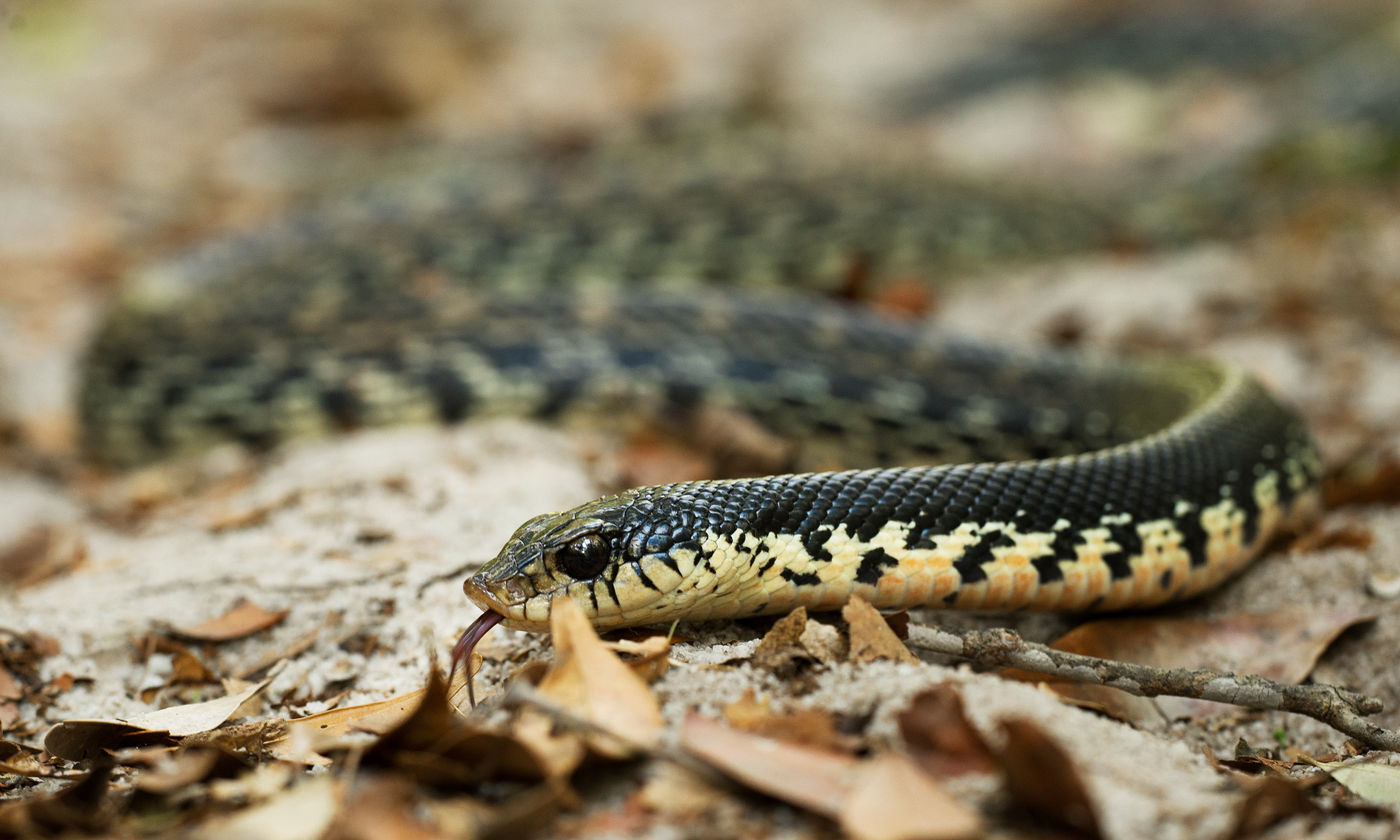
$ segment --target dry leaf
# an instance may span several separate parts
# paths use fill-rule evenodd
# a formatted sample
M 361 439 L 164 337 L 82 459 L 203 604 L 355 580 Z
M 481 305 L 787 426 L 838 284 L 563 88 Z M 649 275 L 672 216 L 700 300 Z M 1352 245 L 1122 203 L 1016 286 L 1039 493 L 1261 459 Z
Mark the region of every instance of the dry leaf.
M 541 762 L 548 776 L 563 779 L 571 775 L 583 761 L 587 752 L 584 738 L 572 732 L 555 733 L 552 719 L 532 709 L 523 709 L 511 728 L 512 734 L 529 748 Z
M 997 766 L 996 758 L 977 729 L 973 727 L 966 717 L 959 692 L 953 685 L 945 683 L 931 687 L 912 698 L 909 706 L 897 715 L 900 732 L 913 759 L 925 770 L 938 779 L 966 774 L 993 772 Z
M 723 792 L 694 771 L 673 763 L 659 762 L 652 765 L 652 772 L 640 792 L 639 798 L 642 805 L 652 811 L 678 819 L 690 819 L 700 816 L 723 798 Z
M 649 683 L 658 679 L 668 670 L 671 641 L 667 636 L 655 635 L 638 641 L 627 639 L 621 639 L 604 643 L 607 648 L 620 655 L 625 663 L 640 677 Z
M 1234 840 L 1257 837 L 1273 825 L 1289 817 L 1313 812 L 1316 807 L 1303 787 L 1294 780 L 1277 776 L 1266 776 L 1251 780 L 1246 786 L 1246 796 L 1235 806 L 1233 828 L 1225 836 Z
M 1400 453 L 1391 448 L 1376 452 L 1367 452 L 1342 468 L 1324 482 L 1325 505 L 1329 509 L 1362 504 L 1393 503 L 1400 500 Z
M 824 749 L 840 749 L 851 751 L 853 746 L 848 738 L 839 733 L 833 715 L 825 710 L 806 708 L 780 714 L 772 711 L 768 702 L 757 700 L 752 689 L 748 689 L 741 698 L 727 705 L 724 710 L 726 722 L 737 729 L 763 736 Z
M 0 837 L 15 837 L 19 838 L 67 836 L 73 834 L 91 834 L 103 831 L 112 820 L 114 813 L 106 797 L 111 766 L 103 764 L 96 767 L 84 778 L 54 794 L 0 803 Z
M 1068 704 L 1126 722 L 1146 731 L 1161 731 L 1167 727 L 1169 719 L 1208 715 L 1225 707 L 1205 701 L 1197 701 L 1186 698 L 1166 697 L 1144 697 L 1127 693 L 1108 686 L 1054 682 L 1045 686 Z
M 1008 791 L 1014 799 L 1034 815 L 1055 825 L 1067 828 L 1087 838 L 1098 838 L 1102 836 L 1093 804 L 1075 766 L 1066 753 L 1036 725 L 1026 720 L 1010 720 L 1002 724 L 1006 742 L 998 757 L 1006 780 Z
M 214 700 L 166 708 L 133 718 L 125 723 L 148 730 L 163 731 L 178 737 L 214 729 L 233 716 L 240 706 L 260 693 L 274 677 L 275 673 L 258 683 L 248 686 L 240 691 Z
M 538 685 L 538 691 L 617 738 L 589 736 L 590 746 L 604 755 L 621 758 L 631 754 L 638 748 L 649 749 L 659 742 L 663 728 L 658 702 L 643 680 L 603 645 L 579 606 L 569 599 L 556 599 L 550 612 L 551 634 L 557 660 Z
M 270 754 L 270 745 L 285 738 L 287 733 L 287 722 L 279 718 L 272 718 L 221 727 L 181 738 L 180 744 L 183 749 L 205 746 L 213 747 L 228 752 L 243 752 L 260 759 Z
M 52 755 L 72 761 L 96 758 L 114 749 L 173 744 L 172 736 L 177 738 L 214 729 L 233 716 L 240 706 L 258 694 L 281 671 L 278 667 L 265 679 L 238 692 L 213 700 L 161 709 L 126 721 L 110 720 L 69 720 L 56 725 L 45 735 L 44 746 Z
M 1394 804 L 1400 804 L 1400 767 L 1374 760 L 1355 762 L 1324 762 L 1308 760 L 1312 764 L 1324 770 L 1335 780 L 1353 793 L 1371 802 Z
M 44 697 L 51 698 L 71 690 L 80 679 L 66 671 L 45 682 L 41 690 Z M 84 677 L 81 681 L 87 683 L 92 683 L 92 678 Z
M 188 649 L 183 649 L 180 653 L 176 654 L 171 664 L 171 672 L 166 681 L 167 685 L 183 684 L 188 685 L 218 683 L 220 679 Z
M 756 668 L 780 675 L 788 674 L 816 659 L 803 646 L 801 642 L 808 620 L 805 608 L 798 607 L 782 619 L 778 620 L 762 638 L 751 657 L 751 661 Z
M 86 544 L 76 530 L 52 525 L 38 525 L 28 529 L 9 545 L 0 548 L 0 579 L 18 588 L 30 586 L 71 570 L 86 558 Z
M 40 758 L 46 758 L 41 751 L 12 741 L 0 740 L 0 774 L 13 774 L 17 776 L 40 778 L 56 776 L 55 765 L 47 761 L 40 762 Z
M 136 779 L 135 786 L 139 791 L 159 795 L 175 794 L 194 784 L 217 778 L 234 778 L 248 768 L 246 761 L 228 751 L 211 748 L 195 748 L 163 753 L 151 769 L 141 771 Z
M 61 722 L 50 729 L 44 738 L 44 748 L 53 756 L 70 761 L 81 761 L 101 758 L 118 749 L 131 749 L 149 746 L 175 746 L 178 742 L 170 733 L 162 731 L 151 731 L 139 726 L 112 720 L 70 720 Z
M 894 612 L 886 613 L 882 613 L 882 616 L 889 627 L 901 641 L 907 641 L 909 637 L 910 614 L 906 609 Z
M 884 659 L 913 664 L 917 664 L 921 661 L 911 653 L 879 612 L 861 597 L 853 596 L 841 611 L 850 628 L 850 642 L 849 661 L 859 663 L 869 662 Z
M 0 700 L 18 701 L 25 696 L 25 687 L 43 684 L 40 666 L 43 660 L 60 652 L 60 646 L 56 640 L 35 632 L 19 633 L 0 628 Z M 31 690 L 29 699 L 33 702 L 39 702 L 59 692 L 48 692 L 48 685 L 44 683 L 45 687 L 43 694 L 36 696 Z
M 1162 667 L 1203 667 L 1256 674 L 1279 682 L 1296 683 L 1305 678 L 1322 652 L 1344 630 L 1356 624 L 1373 620 L 1376 614 L 1345 607 L 1328 608 L 1289 608 L 1265 614 L 1245 614 L 1209 620 L 1150 618 L 1121 618 L 1090 622 L 1071 631 L 1051 645 L 1059 650 Z
M 340 782 L 327 774 L 306 779 L 265 801 L 224 817 L 216 817 L 199 824 L 189 835 L 196 839 L 223 840 L 230 838 L 257 838 L 261 840 L 316 840 L 324 835 L 329 828 L 341 804 Z
M 904 754 L 885 752 L 866 762 L 841 810 L 839 821 L 846 833 L 857 840 L 950 840 L 979 836 L 981 828 L 979 815 L 956 800 Z
M 745 786 L 828 817 L 838 818 L 853 781 L 852 772 L 859 762 L 848 755 L 789 743 L 742 732 L 692 713 L 686 718 L 680 734 L 681 747 Z
M 1290 776 L 1289 772 L 1295 762 L 1277 759 L 1266 755 L 1254 753 L 1255 754 L 1239 754 L 1232 758 L 1220 759 L 1212 757 L 1214 764 L 1218 765 L 1217 769 L 1228 769 L 1251 775 L 1255 775 L 1267 772 L 1285 778 Z
M 457 818 L 475 816 L 478 823 L 472 827 L 471 833 L 486 840 L 506 840 L 534 836 L 551 823 L 563 808 L 579 808 L 577 796 L 561 784 L 546 782 L 514 794 L 482 813 L 480 808 L 472 810 L 470 804 L 459 799 L 456 804 Z M 461 836 L 460 832 L 444 832 L 448 837 Z
M 290 765 L 277 762 L 269 762 L 255 765 L 252 769 L 233 779 L 212 779 L 207 784 L 210 802 L 244 805 L 269 799 L 282 793 L 301 772 Z
M 340 744 L 345 737 L 355 732 L 382 734 L 401 724 L 417 708 L 425 689 L 420 689 L 388 699 L 344 708 L 333 709 L 288 721 L 286 738 L 272 746 L 271 751 L 276 758 L 290 761 L 313 763 L 317 754 Z
M 437 830 L 432 838 L 474 838 L 487 836 L 483 829 L 492 825 L 494 820 L 504 809 L 514 807 L 519 797 L 531 795 L 540 796 L 532 789 L 508 798 L 505 802 L 495 806 L 489 806 L 473 797 L 464 795 L 449 797 L 420 797 L 417 806 L 417 812 L 433 823 Z M 371 835 L 364 840 L 379 840 L 379 836 Z M 545 800 L 545 808 L 551 804 Z M 329 840 L 337 840 L 334 836 Z
M 1323 522 L 1309 532 L 1295 539 L 1289 546 L 1291 552 L 1308 552 L 1336 548 L 1350 548 L 1361 551 L 1369 549 L 1374 544 L 1374 535 L 1368 527 L 1355 522 L 1329 527 L 1329 522 Z
M 57 639 L 40 633 L 36 631 L 28 631 L 21 636 L 23 642 L 33 656 L 40 659 L 54 656 L 61 652 L 61 646 Z
M 427 798 L 419 795 L 411 780 L 387 776 L 376 776 L 356 780 L 326 840 L 423 840 L 456 836 L 474 836 L 475 820 L 468 828 L 454 832 L 445 831 L 445 826 L 432 824 L 430 813 L 426 811 Z
M 775 433 L 746 413 L 722 406 L 704 405 L 679 414 L 654 415 L 631 435 L 619 460 L 620 482 L 628 486 L 662 484 L 688 480 L 734 477 L 789 471 L 798 448 L 794 441 Z
M 361 766 L 386 768 L 426 784 L 445 789 L 458 789 L 474 787 L 486 782 L 502 780 L 540 781 L 548 775 L 541 761 L 527 746 L 512 737 L 480 729 L 467 723 L 449 703 L 447 683 L 434 668 L 416 709 L 397 726 L 387 732 L 364 753 Z
M 12 700 L 16 701 L 22 699 L 23 695 L 23 690 L 18 680 L 2 665 L 0 665 L 0 700 Z
M 799 449 L 794 440 L 776 433 L 747 413 L 723 406 L 703 404 L 696 410 L 685 414 L 682 428 L 678 430 L 682 438 L 710 455 L 716 474 L 708 477 L 736 477 L 789 472 Z
M 169 628 L 173 634 L 198 641 L 219 642 L 240 639 L 275 625 L 284 619 L 290 610 L 268 611 L 247 600 L 239 599 L 230 610 L 219 617 L 192 625 L 174 626 Z
M 245 700 L 229 718 L 236 718 L 253 717 L 260 713 L 262 706 L 262 699 L 255 695 Z M 254 684 L 237 678 L 228 678 L 221 681 L 226 693 L 231 694 L 241 693 Z
M 947 795 L 936 783 L 906 757 L 889 753 L 863 763 L 847 754 L 809 747 L 742 732 L 692 713 L 681 729 L 680 746 L 732 779 L 749 788 L 838 821 L 853 836 L 872 840 L 923 837 L 962 837 L 975 835 L 979 818 Z
M 835 626 L 808 619 L 798 640 L 799 646 L 813 658 L 824 663 L 833 663 L 845 661 L 849 651 L 849 644 L 844 635 Z

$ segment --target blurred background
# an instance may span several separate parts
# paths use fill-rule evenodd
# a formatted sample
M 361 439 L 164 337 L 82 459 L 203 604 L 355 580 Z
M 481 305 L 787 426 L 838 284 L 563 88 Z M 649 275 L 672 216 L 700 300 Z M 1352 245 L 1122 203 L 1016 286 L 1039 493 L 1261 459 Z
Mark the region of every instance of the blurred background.
M 661 161 L 694 159 L 711 136 L 736 131 L 842 168 L 897 167 L 992 190 L 1023 190 L 1135 220 L 1117 235 L 1082 243 L 1128 259 L 1205 240 L 1251 250 L 1274 242 L 1269 269 L 1302 290 L 1283 302 L 1299 311 L 1347 295 L 1380 336 L 1400 333 L 1400 223 L 1395 186 L 1400 159 L 1400 15 L 1393 3 L 1368 0 L 1187 2 L 1056 0 L 773 0 L 769 2 L 605 0 L 240 0 L 0 0 L 0 427 L 11 450 L 65 453 L 74 445 L 75 363 L 112 297 L 133 271 L 227 232 L 255 229 L 301 207 L 455 170 L 489 180 L 610 148 L 658 148 Z M 986 277 L 1003 270 L 995 252 L 959 262 L 935 279 Z M 723 145 L 710 166 L 722 175 L 730 152 Z

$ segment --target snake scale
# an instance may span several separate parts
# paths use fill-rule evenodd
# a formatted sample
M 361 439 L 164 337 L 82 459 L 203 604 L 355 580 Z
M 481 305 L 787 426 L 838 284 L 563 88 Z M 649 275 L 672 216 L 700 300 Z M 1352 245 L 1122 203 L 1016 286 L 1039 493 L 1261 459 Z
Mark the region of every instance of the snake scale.
M 1104 214 L 922 189 L 911 181 L 817 183 L 766 177 L 719 190 L 700 179 L 653 188 L 614 184 L 573 195 L 542 188 L 504 206 L 449 191 L 417 204 L 363 209 L 343 218 L 308 217 L 155 271 L 111 314 L 88 356 L 82 402 L 88 451 L 99 460 L 126 466 L 232 439 L 262 448 L 292 437 L 391 423 L 449 421 L 501 412 L 545 419 L 639 411 L 670 418 L 716 405 L 803 440 L 809 453 L 843 452 L 882 466 L 643 487 L 529 521 L 464 587 L 486 613 L 462 641 L 468 647 L 498 620 L 522 629 L 545 629 L 553 599 L 572 598 L 601 628 L 837 607 L 856 594 L 883 608 L 1111 610 L 1189 597 L 1217 584 L 1255 557 L 1271 537 L 1317 508 L 1319 459 L 1299 418 L 1238 369 L 1204 360 L 1099 358 L 1019 351 L 960 341 L 821 297 L 792 295 L 782 287 L 837 277 L 857 254 L 869 269 L 899 275 L 911 261 L 948 265 L 985 251 L 1035 255 L 1092 247 L 1121 234 Z

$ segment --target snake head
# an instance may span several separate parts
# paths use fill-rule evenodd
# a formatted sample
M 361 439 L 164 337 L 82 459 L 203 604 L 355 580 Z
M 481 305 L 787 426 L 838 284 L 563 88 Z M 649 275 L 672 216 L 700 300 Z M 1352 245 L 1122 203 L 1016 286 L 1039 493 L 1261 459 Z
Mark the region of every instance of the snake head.
M 519 527 L 494 559 L 463 584 L 467 596 L 482 609 L 500 614 L 507 627 L 537 631 L 548 630 L 550 605 L 557 598 L 570 598 L 579 604 L 597 627 L 619 627 L 666 620 L 659 608 L 694 566 L 694 550 L 669 527 L 657 528 L 651 505 L 639 497 L 638 491 L 630 491 L 593 501 L 569 511 L 535 517 Z

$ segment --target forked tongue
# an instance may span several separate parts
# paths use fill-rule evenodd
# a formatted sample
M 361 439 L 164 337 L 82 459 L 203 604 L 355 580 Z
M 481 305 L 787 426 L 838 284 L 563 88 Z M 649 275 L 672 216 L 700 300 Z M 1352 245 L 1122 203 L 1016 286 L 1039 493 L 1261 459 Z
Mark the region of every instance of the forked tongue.
M 470 706 L 475 708 L 475 701 L 470 656 L 476 646 L 488 631 L 503 620 L 504 615 L 488 609 L 480 615 L 464 632 L 453 648 L 451 670 L 454 674 L 459 662 L 463 665 Z

